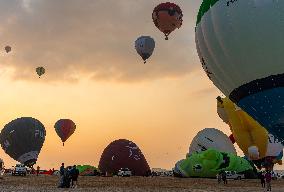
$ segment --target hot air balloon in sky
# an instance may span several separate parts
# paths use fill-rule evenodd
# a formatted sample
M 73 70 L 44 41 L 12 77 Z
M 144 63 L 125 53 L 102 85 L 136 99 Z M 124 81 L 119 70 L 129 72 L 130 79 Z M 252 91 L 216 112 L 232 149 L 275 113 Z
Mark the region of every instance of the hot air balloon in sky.
M 11 47 L 9 46 L 5 46 L 5 48 L 4 48 L 7 54 L 8 53 L 11 51 Z
M 74 122 L 72 120 L 68 119 L 61 119 L 57 121 L 54 126 L 55 129 L 57 134 L 61 139 L 63 143 L 63 147 L 64 146 L 64 142 L 75 132 L 76 126 Z
M 182 18 L 183 16 L 182 11 L 179 6 L 173 3 L 167 2 L 166 3 L 162 3 L 155 7 L 152 14 L 152 18 L 155 25 L 160 31 L 164 33 L 166 41 L 168 38 L 169 34 L 175 30 L 176 28 L 180 28 L 182 24 Z
M 0 139 L 1 146 L 6 153 L 15 160 L 19 162 L 28 166 L 31 166 L 35 164 L 37 160 L 39 154 L 45 140 L 46 132 L 43 124 L 38 120 L 31 117 L 22 117 L 17 119 L 16 119 L 5 125 L 1 132 Z
M 39 79 L 45 72 L 45 68 L 43 67 L 37 67 L 36 70 L 37 75 L 38 73 Z
M 197 51 L 203 67 L 211 81 L 228 97 L 264 127 L 273 135 L 280 138 L 282 143 L 284 138 L 284 67 L 283 63 L 284 53 L 284 40 L 283 36 L 284 32 L 284 1 L 250 0 L 238 1 L 203 0 L 197 18 L 195 33 Z
M 145 64 L 147 59 L 151 56 L 153 52 L 155 47 L 155 43 L 154 39 L 149 36 L 140 36 L 135 42 L 135 48 L 137 52 L 142 58 L 144 60 L 144 64 Z
M 227 135 L 226 135 L 221 131 L 217 129 L 213 128 L 206 128 L 201 131 L 197 133 L 197 134 L 193 139 L 190 145 L 188 155 L 190 155 L 193 153 L 198 152 L 205 151 L 210 148 L 223 152 L 226 152 L 231 153 L 237 155 L 236 150 L 234 146 L 230 140 Z

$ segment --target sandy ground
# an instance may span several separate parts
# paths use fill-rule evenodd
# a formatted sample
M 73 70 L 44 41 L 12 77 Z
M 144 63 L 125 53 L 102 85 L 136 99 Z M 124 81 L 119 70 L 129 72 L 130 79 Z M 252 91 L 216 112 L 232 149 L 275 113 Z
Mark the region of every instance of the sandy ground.
M 169 177 L 161 177 L 147 178 L 139 177 L 121 178 L 115 177 L 111 178 L 97 177 L 79 177 L 79 186 L 75 189 L 57 189 L 58 177 L 56 176 L 44 176 L 42 175 L 37 177 L 33 176 L 22 177 L 18 176 L 4 176 L 4 178 L 0 180 L 0 191 L 7 191 L 11 192 L 22 191 L 83 191 L 105 192 L 108 191 L 118 192 L 122 191 L 131 192 L 146 192 L 150 191 L 173 192 L 177 191 L 188 192 L 207 192 L 211 191 L 222 192 L 220 191 L 229 192 L 234 192 L 247 191 L 251 192 L 266 191 L 261 188 L 258 180 L 248 180 L 236 181 L 230 180 L 226 186 L 222 184 L 218 185 L 214 179 L 184 179 Z M 272 186 L 272 191 L 277 192 L 284 192 L 284 179 L 282 180 L 273 181 Z

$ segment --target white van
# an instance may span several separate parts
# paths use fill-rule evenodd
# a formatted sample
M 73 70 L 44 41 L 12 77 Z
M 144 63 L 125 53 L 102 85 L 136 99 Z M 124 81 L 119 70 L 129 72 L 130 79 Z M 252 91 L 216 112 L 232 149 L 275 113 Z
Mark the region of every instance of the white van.
M 128 177 L 132 176 L 132 172 L 127 168 L 121 168 L 118 172 L 118 174 L 116 175 L 123 177 Z
M 225 171 L 227 179 L 233 179 L 238 180 L 245 179 L 245 178 L 244 174 L 239 174 L 235 171 Z
M 13 176 L 16 175 L 26 176 L 27 174 L 27 167 L 26 169 L 25 165 L 21 164 L 16 164 L 15 168 L 13 165 L 12 174 Z

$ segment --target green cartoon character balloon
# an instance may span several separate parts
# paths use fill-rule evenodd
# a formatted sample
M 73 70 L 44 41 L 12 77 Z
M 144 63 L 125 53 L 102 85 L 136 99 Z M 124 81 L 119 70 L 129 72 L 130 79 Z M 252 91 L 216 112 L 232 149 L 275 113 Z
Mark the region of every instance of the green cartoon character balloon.
M 216 177 L 216 175 L 222 171 L 235 171 L 238 173 L 254 169 L 252 167 L 247 160 L 244 159 L 233 154 L 229 153 L 220 152 L 211 148 L 207 150 L 199 153 L 194 153 L 186 158 L 186 159 L 180 162 L 179 163 L 176 168 L 177 168 L 184 178 L 185 177 L 204 177 L 208 178 L 212 177 Z

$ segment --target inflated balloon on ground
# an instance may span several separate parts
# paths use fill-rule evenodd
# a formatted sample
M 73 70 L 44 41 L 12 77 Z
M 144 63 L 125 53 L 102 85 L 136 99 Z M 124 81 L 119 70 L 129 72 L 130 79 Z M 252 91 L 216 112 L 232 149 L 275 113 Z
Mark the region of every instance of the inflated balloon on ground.
M 236 150 L 234 146 L 227 135 L 226 135 L 221 131 L 217 129 L 213 128 L 206 128 L 201 131 L 199 131 L 192 141 L 189 148 L 189 155 L 190 155 L 195 152 L 198 152 L 205 151 L 210 148 L 215 149 L 222 152 L 226 152 L 236 154 Z
M 238 145 L 242 150 L 246 156 L 253 160 L 260 159 L 266 156 L 267 147 L 268 141 L 268 134 L 267 130 L 263 127 L 245 112 L 238 107 L 228 98 L 224 98 L 218 97 L 217 100 L 217 112 L 219 116 L 223 121 L 229 125 L 234 139 Z
M 136 144 L 128 140 L 122 139 L 111 142 L 106 148 L 105 148 L 99 162 L 99 170 L 104 174 L 117 174 L 120 168 L 129 168 L 132 172 L 133 175 L 140 176 L 145 176 L 149 174 L 150 172 L 150 168 L 144 156 L 141 151 Z
M 242 158 L 230 153 L 219 152 L 219 151 L 212 149 L 208 149 L 208 150 L 200 152 L 201 153 L 194 153 L 187 157 L 187 159 L 183 160 L 176 165 L 177 169 L 181 173 L 183 177 L 195 177 L 216 178 L 217 174 L 223 171 L 236 171 L 237 173 L 241 173 L 246 171 L 253 170 L 253 169 L 250 164 L 246 159 Z

